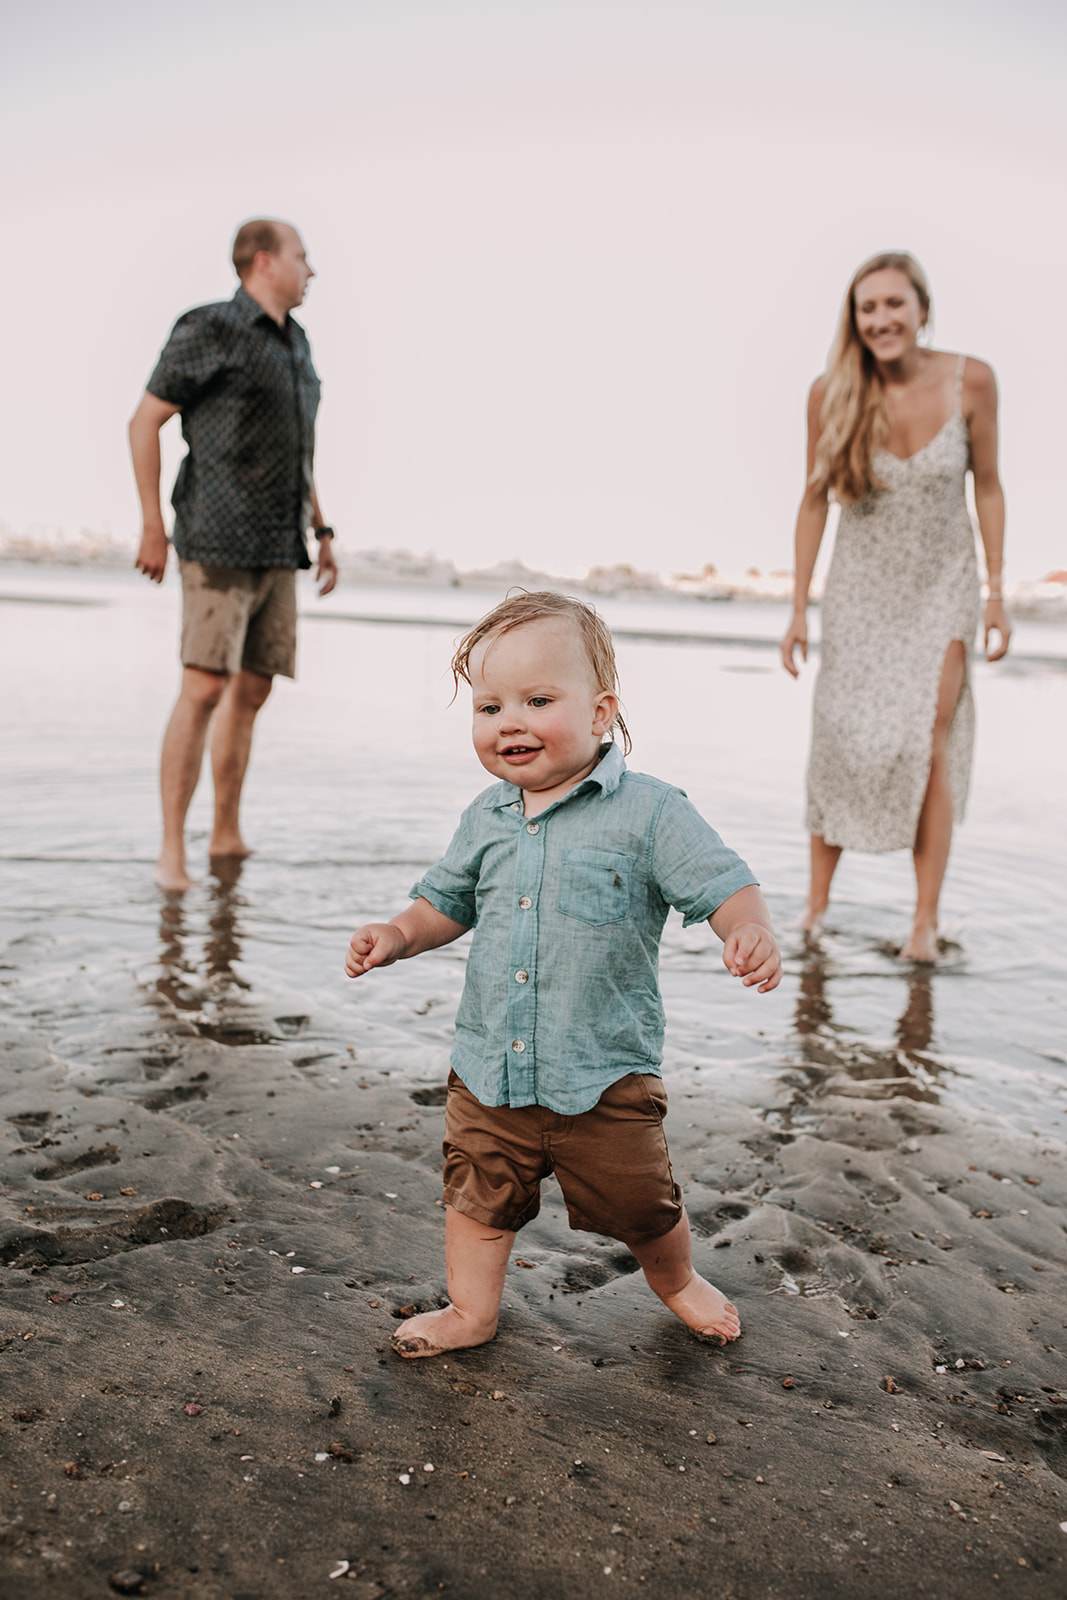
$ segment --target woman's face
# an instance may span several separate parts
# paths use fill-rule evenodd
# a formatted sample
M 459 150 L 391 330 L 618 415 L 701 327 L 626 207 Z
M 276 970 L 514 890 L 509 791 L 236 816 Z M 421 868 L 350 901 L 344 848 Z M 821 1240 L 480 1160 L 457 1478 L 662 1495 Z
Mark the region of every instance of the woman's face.
M 925 316 L 915 289 L 907 275 L 895 267 L 872 272 L 860 280 L 854 291 L 854 315 L 859 338 L 877 360 L 884 363 L 898 360 L 915 346 L 919 332 L 925 323 Z

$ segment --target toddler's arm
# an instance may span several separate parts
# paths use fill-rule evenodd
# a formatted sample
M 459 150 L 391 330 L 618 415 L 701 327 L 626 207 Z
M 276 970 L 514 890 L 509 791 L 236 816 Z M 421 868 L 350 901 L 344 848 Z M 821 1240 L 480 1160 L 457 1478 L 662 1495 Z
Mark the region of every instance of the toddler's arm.
M 758 985 L 760 994 L 773 989 L 780 983 L 782 969 L 780 952 L 773 932 L 769 911 L 759 889 L 750 884 L 731 895 L 708 919 L 713 931 L 724 941 L 723 962 L 730 974 L 741 977 L 745 986 Z
M 468 931 L 466 926 L 447 917 L 437 910 L 426 900 L 420 897 L 388 923 L 366 925 L 358 929 L 352 937 L 345 963 L 346 975 L 356 977 L 374 968 L 384 966 L 454 941 Z

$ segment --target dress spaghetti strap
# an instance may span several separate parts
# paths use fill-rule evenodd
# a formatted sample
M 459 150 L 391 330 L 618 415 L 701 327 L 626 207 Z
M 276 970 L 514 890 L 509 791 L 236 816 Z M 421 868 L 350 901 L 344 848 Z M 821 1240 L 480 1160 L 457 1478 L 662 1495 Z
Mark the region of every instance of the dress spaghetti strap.
M 965 354 L 960 354 L 957 364 L 955 390 L 955 404 L 954 408 L 957 413 L 961 411 L 962 390 L 965 367 L 967 358 Z

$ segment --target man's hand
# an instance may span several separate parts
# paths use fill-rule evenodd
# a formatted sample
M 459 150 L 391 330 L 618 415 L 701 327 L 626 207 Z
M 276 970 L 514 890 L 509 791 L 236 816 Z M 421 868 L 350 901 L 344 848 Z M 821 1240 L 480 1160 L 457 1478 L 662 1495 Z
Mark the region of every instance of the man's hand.
M 764 993 L 778 986 L 782 972 L 781 955 L 776 941 L 770 929 L 758 923 L 748 922 L 736 926 L 727 937 L 723 951 L 723 963 L 732 975 L 741 977 L 745 987 L 759 985 L 758 992 Z
M 329 594 L 334 588 L 338 580 L 339 572 L 332 548 L 332 537 L 326 537 L 318 541 L 318 557 L 316 569 L 316 581 L 319 585 L 319 597 Z
M 141 541 L 135 563 L 136 569 L 153 581 L 160 583 L 163 579 L 168 559 L 169 545 L 161 518 L 158 522 L 146 522 L 143 528 Z
M 345 963 L 345 972 L 350 977 L 357 977 L 377 967 L 387 966 L 402 958 L 408 949 L 408 939 L 394 923 L 366 925 L 357 930 L 352 937 Z

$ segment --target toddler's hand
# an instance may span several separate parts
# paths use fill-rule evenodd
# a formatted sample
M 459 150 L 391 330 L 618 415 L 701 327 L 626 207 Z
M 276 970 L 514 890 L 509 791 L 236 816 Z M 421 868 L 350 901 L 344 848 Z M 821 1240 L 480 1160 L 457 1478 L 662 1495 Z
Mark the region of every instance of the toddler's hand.
M 393 924 L 370 924 L 358 929 L 351 939 L 345 963 L 346 975 L 354 978 L 372 969 L 392 964 L 403 955 L 407 947 L 407 941 L 401 930 Z
M 723 952 L 723 963 L 732 975 L 741 977 L 745 986 L 759 985 L 758 992 L 763 993 L 778 987 L 782 970 L 781 957 L 775 938 L 769 929 L 758 923 L 742 923 L 730 933 L 725 942 Z

